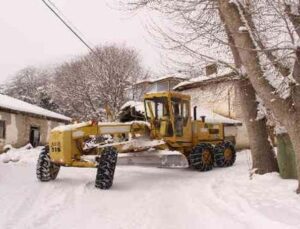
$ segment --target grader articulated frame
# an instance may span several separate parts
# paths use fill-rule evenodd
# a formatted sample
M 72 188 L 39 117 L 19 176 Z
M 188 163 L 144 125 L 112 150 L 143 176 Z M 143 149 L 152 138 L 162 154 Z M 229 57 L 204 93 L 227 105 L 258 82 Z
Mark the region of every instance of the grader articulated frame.
M 41 181 L 49 181 L 56 178 L 59 171 L 60 166 L 79 167 L 97 167 L 97 173 L 95 187 L 102 189 L 108 189 L 112 186 L 114 173 L 117 160 L 118 153 L 138 152 L 142 152 L 151 148 L 158 149 L 168 149 L 178 151 L 185 155 L 189 163 L 190 167 L 200 171 L 206 171 L 210 170 L 215 166 L 224 167 L 231 166 L 235 161 L 236 154 L 234 146 L 232 143 L 224 141 L 224 128 L 223 124 L 214 124 L 206 123 L 203 116 L 201 120 L 197 120 L 197 112 L 194 108 L 194 120 L 192 120 L 191 113 L 190 96 L 174 92 L 160 92 L 158 93 L 149 93 L 144 96 L 145 116 L 145 121 L 134 121 L 126 123 L 108 123 L 87 122 L 76 124 L 57 127 L 52 130 L 50 136 L 49 145 L 43 149 L 38 160 L 37 169 L 37 178 Z M 93 160 L 87 159 L 92 157 Z

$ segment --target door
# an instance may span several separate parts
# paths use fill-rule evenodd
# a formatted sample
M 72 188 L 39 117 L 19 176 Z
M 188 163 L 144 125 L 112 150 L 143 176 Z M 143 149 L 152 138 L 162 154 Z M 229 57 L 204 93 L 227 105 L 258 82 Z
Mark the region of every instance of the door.
M 172 110 L 174 118 L 175 135 L 179 141 L 188 142 L 192 141 L 191 140 L 191 135 L 190 112 L 189 101 L 186 101 L 179 98 L 172 98 L 171 100 L 172 106 Z
M 40 129 L 39 127 L 31 126 L 30 129 L 30 143 L 33 147 L 37 147 L 40 143 Z

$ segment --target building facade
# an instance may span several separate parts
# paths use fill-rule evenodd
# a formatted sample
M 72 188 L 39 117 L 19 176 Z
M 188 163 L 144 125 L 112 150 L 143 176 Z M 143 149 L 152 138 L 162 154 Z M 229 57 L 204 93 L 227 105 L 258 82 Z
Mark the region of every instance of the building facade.
M 10 145 L 14 147 L 20 147 L 25 145 L 29 143 L 33 146 L 43 145 L 47 143 L 48 139 L 51 129 L 59 125 L 62 125 L 70 122 L 71 118 L 62 115 L 22 101 L 0 94 L 0 152 L 3 152 L 5 145 Z

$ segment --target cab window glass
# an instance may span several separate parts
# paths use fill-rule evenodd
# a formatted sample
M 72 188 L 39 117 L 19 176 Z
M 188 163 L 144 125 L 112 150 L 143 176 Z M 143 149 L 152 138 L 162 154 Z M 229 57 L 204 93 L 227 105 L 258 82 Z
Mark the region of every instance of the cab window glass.
M 190 108 L 189 107 L 189 103 L 185 101 L 183 103 L 183 117 L 185 118 L 189 118 Z
M 166 116 L 169 116 L 169 112 L 168 107 L 167 98 L 163 98 L 165 97 L 161 98 L 147 99 L 146 102 L 147 116 L 150 117 L 151 115 L 152 112 L 154 117 L 154 118 L 158 119 L 162 118 Z
M 181 100 L 174 98 L 172 100 L 172 105 L 173 113 L 175 117 L 180 117 L 184 116 L 182 114 L 182 105 Z

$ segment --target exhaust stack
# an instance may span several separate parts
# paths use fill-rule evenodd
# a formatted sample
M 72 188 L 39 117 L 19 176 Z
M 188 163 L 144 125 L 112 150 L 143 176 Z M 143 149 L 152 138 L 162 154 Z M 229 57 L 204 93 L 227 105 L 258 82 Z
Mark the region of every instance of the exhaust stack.
M 193 110 L 194 120 L 197 120 L 197 106 L 194 106 Z

